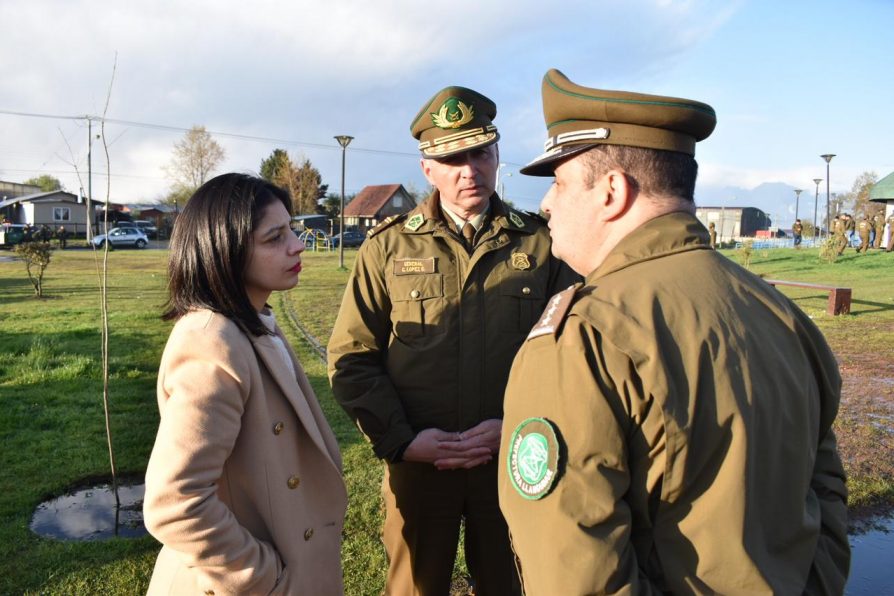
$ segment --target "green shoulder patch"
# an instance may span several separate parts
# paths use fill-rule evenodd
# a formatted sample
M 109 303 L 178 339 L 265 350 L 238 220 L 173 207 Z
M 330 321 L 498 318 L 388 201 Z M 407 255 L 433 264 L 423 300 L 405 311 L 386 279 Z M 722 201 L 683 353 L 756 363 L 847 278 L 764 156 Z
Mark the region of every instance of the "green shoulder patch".
M 514 211 L 510 210 L 508 214 L 509 219 L 516 227 L 520 228 L 524 228 L 525 224 L 524 220 Z
M 409 218 L 403 228 L 411 231 L 415 231 L 424 224 L 425 218 L 421 213 L 418 213 Z
M 514 488 L 524 499 L 535 500 L 543 498 L 552 490 L 558 475 L 560 458 L 560 447 L 555 428 L 551 422 L 544 418 L 527 418 L 516 427 L 509 442 L 506 471 Z
M 372 229 L 368 230 L 367 235 L 370 238 L 398 222 L 406 216 L 406 214 L 401 214 L 397 215 L 389 216 Z

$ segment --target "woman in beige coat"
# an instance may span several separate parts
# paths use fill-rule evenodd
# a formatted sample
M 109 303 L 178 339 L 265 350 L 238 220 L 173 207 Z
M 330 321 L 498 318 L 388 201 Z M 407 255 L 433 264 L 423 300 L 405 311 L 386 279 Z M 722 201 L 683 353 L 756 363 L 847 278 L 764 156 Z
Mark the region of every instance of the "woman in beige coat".
M 161 421 L 147 470 L 144 515 L 147 528 L 162 544 L 149 588 L 149 594 L 342 594 L 340 541 L 347 498 L 336 440 L 322 413 L 306 377 L 265 302 L 272 292 L 296 286 L 304 247 L 289 228 L 291 201 L 287 193 L 260 179 L 238 174 L 227 174 L 210 180 L 196 192 L 178 218 L 171 241 L 169 301 L 163 318 L 176 321 L 161 360 L 157 390 Z

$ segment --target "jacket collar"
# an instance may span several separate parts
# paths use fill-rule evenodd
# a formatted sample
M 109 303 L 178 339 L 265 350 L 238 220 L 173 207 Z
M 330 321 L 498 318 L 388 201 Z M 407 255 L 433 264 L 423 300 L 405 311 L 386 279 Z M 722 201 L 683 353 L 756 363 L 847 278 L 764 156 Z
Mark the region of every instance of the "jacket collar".
M 585 277 L 587 285 L 595 285 L 596 280 L 618 271 L 639 263 L 673 254 L 697 250 L 711 250 L 709 233 L 694 215 L 684 212 L 673 212 L 655 218 L 646 222 L 622 239 L 614 248 L 599 267 Z
M 439 190 L 435 189 L 432 193 L 424 202 L 408 213 L 402 229 L 402 233 L 413 234 L 426 234 L 441 230 L 452 229 L 450 222 L 446 222 L 442 213 Z M 495 234 L 503 230 L 531 234 L 536 231 L 536 227 L 529 216 L 523 216 L 514 210 L 506 206 L 495 192 L 490 198 L 490 226 Z

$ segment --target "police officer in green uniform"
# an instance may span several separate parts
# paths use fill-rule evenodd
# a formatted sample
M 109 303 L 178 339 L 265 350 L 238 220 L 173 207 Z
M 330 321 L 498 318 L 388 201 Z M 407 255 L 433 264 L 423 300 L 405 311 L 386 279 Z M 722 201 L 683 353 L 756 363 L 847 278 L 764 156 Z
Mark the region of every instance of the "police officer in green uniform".
M 857 225 L 857 230 L 861 243 L 858 252 L 864 254 L 867 252 L 870 244 L 870 234 L 872 230 L 872 225 L 865 214 Z
M 329 374 L 335 397 L 369 439 L 376 455 L 387 462 L 383 490 L 386 517 L 383 537 L 389 560 L 386 594 L 448 594 L 461 525 L 465 528 L 465 556 L 478 595 L 517 594 L 520 588 L 506 528 L 497 500 L 497 462 L 505 386 L 513 357 L 551 296 L 581 278 L 551 255 L 548 229 L 541 217 L 507 207 L 494 192 L 499 155 L 494 102 L 479 93 L 463 87 L 447 87 L 428 100 L 411 124 L 411 133 L 419 142 L 422 172 L 435 189 L 430 198 L 409 213 L 384 222 L 370 232 L 358 255 L 328 347 Z
M 716 230 L 716 226 L 714 222 L 709 222 L 708 228 L 709 232 L 710 242 L 710 247 L 715 250 L 717 243 L 716 245 L 717 235 Z
M 888 230 L 888 234 L 887 243 L 885 247 L 886 252 L 890 252 L 894 251 L 894 211 L 892 214 L 888 216 L 887 220 Z
M 556 177 L 540 208 L 549 215 L 554 254 L 586 277 L 585 282 L 555 296 L 515 359 L 506 392 L 499 481 L 500 503 L 509 525 L 526 593 L 531 596 L 615 593 L 779 593 L 842 593 L 849 566 L 845 477 L 831 428 L 838 409 L 841 381 L 834 356 L 812 321 L 781 293 L 710 248 L 708 235 L 694 215 L 695 144 L 712 133 L 717 118 L 711 106 L 690 100 L 582 87 L 552 69 L 543 81 L 543 106 L 548 132 L 547 151 L 521 172 Z
M 840 256 L 848 245 L 848 240 L 846 236 L 846 232 L 847 224 L 845 215 L 838 215 L 834 220 L 833 229 L 834 247 L 838 256 Z

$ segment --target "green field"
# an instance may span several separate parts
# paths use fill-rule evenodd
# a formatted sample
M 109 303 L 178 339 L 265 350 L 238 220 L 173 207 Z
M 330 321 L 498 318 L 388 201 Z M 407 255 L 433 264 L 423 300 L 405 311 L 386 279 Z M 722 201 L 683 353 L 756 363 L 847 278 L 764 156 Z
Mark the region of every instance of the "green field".
M 72 250 L 55 253 L 44 280 L 46 299 L 35 301 L 21 262 L 0 261 L 0 500 L 0 594 L 142 594 L 146 587 L 159 545 L 151 538 L 65 543 L 36 537 L 27 529 L 33 510 L 41 501 L 109 474 L 101 398 L 99 300 L 95 263 L 91 251 Z M 838 427 L 842 450 L 851 477 L 852 507 L 860 509 L 894 500 L 894 450 L 891 439 L 894 373 L 890 347 L 894 344 L 894 254 L 846 255 L 834 264 L 820 263 L 815 251 L 754 251 L 751 270 L 776 278 L 835 283 L 854 288 L 852 315 L 832 318 L 825 314 L 826 295 L 812 291 L 785 289 L 823 330 L 841 360 L 845 387 Z M 366 443 L 331 398 L 323 363 L 288 323 L 284 311 L 292 310 L 309 330 L 324 343 L 332 327 L 348 273 L 337 270 L 337 254 L 307 254 L 299 288 L 272 298 L 340 442 L 350 498 L 343 553 L 347 594 L 380 594 L 384 580 L 385 558 L 379 541 L 381 468 Z M 170 326 L 157 318 L 165 296 L 165 251 L 116 251 L 110 255 L 111 395 L 112 424 L 120 475 L 138 480 L 143 474 L 158 423 L 154 375 Z

